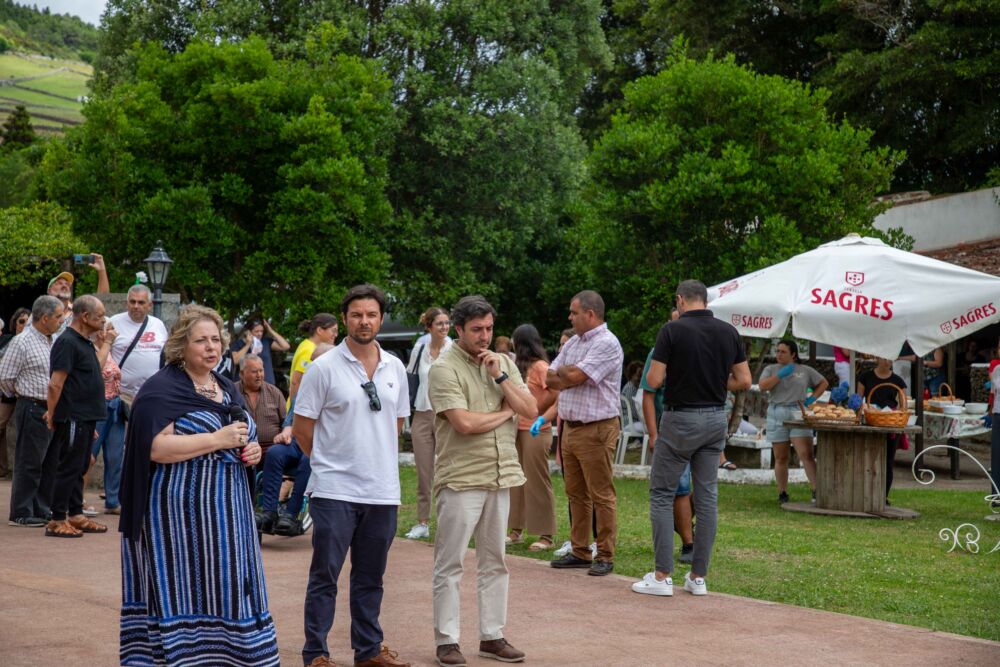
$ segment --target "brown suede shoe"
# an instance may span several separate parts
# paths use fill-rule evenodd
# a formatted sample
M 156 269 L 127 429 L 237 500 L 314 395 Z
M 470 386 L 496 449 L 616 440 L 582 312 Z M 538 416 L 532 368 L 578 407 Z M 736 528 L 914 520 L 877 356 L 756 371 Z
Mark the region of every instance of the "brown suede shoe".
M 489 641 L 480 641 L 479 656 L 498 660 L 511 663 L 524 661 L 525 657 L 525 653 L 516 649 L 503 638 Z
M 466 667 L 467 663 L 459 648 L 459 644 L 443 644 L 436 647 L 436 659 L 438 664 L 443 667 Z
M 329 658 L 329 657 L 321 655 L 314 658 L 306 667 L 336 667 L 336 663 Z
M 391 650 L 383 644 L 381 648 L 380 653 L 370 659 L 354 663 L 356 667 L 377 667 L 381 666 L 394 667 L 410 667 L 410 663 L 397 660 L 398 653 Z

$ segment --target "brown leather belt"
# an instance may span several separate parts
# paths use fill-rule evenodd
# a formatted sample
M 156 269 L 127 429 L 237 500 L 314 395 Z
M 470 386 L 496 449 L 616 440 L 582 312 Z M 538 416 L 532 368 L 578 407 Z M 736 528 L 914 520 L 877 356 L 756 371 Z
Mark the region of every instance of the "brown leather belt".
M 573 427 L 579 427 L 586 426 L 592 424 L 596 424 L 607 421 L 618 419 L 618 417 L 609 417 L 609 418 L 597 420 L 592 422 L 588 422 L 569 420 L 562 420 L 563 424 Z

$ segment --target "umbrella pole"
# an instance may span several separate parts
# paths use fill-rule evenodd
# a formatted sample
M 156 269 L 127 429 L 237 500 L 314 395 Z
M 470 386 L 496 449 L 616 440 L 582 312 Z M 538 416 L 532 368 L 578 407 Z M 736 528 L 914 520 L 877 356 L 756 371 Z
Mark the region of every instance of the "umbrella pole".
M 924 390 L 924 380 L 923 357 L 918 355 L 914 366 L 915 370 L 915 378 L 913 396 L 915 400 L 915 406 L 917 418 L 917 424 L 924 425 L 924 402 L 923 398 Z M 914 457 L 917 457 L 923 449 L 924 443 L 923 428 L 921 431 L 915 435 L 914 442 Z
M 849 355 L 849 362 L 850 366 L 849 371 L 849 394 L 854 393 L 856 390 L 857 385 L 856 374 L 856 356 L 855 350 L 851 349 Z

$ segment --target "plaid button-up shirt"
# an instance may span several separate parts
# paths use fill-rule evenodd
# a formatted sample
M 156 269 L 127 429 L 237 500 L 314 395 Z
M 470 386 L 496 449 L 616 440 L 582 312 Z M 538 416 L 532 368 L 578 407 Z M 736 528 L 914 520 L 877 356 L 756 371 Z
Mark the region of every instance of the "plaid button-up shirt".
M 549 370 L 555 371 L 562 366 L 575 366 L 587 375 L 587 379 L 579 385 L 561 390 L 558 400 L 558 415 L 563 420 L 589 423 L 619 416 L 621 409 L 619 389 L 624 357 L 622 348 L 616 336 L 608 330 L 604 323 L 581 335 L 576 335 L 568 340 L 560 353 L 552 363 Z
M 43 401 L 47 399 L 47 389 L 50 372 L 50 354 L 53 338 L 42 333 L 33 324 L 25 325 L 24 330 L 9 343 L 5 354 L 0 362 L 0 389 L 4 393 Z

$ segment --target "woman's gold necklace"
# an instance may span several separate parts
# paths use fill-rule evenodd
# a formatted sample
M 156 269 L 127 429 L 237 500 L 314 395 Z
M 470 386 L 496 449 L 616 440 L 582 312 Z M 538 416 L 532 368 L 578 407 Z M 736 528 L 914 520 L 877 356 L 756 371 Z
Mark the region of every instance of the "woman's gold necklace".
M 192 380 L 196 393 L 205 398 L 211 400 L 215 398 L 217 394 L 218 386 L 214 377 L 211 377 L 210 383 L 205 385 L 199 385 L 192 377 Z

